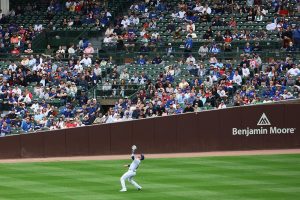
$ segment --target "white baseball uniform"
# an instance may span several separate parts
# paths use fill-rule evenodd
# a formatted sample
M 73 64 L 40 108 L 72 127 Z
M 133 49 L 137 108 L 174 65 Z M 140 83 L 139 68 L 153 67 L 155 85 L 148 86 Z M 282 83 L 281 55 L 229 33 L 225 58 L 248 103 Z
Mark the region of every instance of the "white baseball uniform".
M 141 189 L 142 187 L 136 183 L 133 179 L 133 178 L 136 174 L 136 171 L 139 166 L 141 162 L 141 160 L 136 158 L 135 157 L 133 153 L 131 156 L 131 157 L 133 161 L 132 162 L 129 167 L 128 171 L 125 173 L 123 175 L 120 179 L 121 184 L 123 192 L 124 191 L 128 190 L 126 188 L 125 181 L 126 179 L 138 189 Z

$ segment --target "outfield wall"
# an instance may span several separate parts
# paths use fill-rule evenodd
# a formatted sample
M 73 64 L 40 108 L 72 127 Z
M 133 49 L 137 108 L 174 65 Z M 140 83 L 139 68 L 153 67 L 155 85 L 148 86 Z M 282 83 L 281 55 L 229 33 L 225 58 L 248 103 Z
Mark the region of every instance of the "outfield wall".
M 56 157 L 63 156 L 78 156 L 93 155 L 126 154 L 130 153 L 130 147 L 134 144 L 138 146 L 140 151 L 144 153 L 164 153 L 214 151 L 231 150 L 281 149 L 288 148 L 300 148 L 300 104 L 271 104 L 267 105 L 247 106 L 220 110 L 204 111 L 202 112 L 155 118 L 108 124 L 52 131 L 18 135 L 5 137 L 0 138 L 0 158 Z M 267 118 L 260 119 L 264 113 Z

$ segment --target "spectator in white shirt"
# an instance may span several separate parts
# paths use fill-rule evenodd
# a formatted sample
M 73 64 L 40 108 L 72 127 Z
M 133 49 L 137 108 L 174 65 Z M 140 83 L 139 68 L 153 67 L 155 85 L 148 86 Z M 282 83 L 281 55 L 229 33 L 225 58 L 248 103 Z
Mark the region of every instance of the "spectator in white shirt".
M 80 61 L 80 64 L 83 64 L 85 66 L 90 66 L 92 63 L 92 61 L 90 57 L 86 54 L 85 53 L 85 57 Z
M 209 50 L 207 46 L 208 45 L 203 45 L 202 47 L 201 45 L 198 51 L 198 53 L 202 58 L 206 56 Z
M 65 2 L 65 6 L 68 10 L 72 4 L 73 3 L 69 0 L 67 0 L 66 4 Z
M 186 59 L 186 63 L 189 64 L 190 64 L 191 61 L 194 65 L 196 61 L 195 59 L 192 55 L 191 53 L 190 56 Z
M 242 83 L 242 79 L 240 75 L 239 75 L 237 70 L 236 70 L 234 75 L 233 78 L 233 83 L 234 83 L 240 86 Z
M 247 68 L 246 64 L 243 64 L 242 72 L 242 76 L 246 78 L 248 78 L 250 74 L 250 72 L 249 68 Z
M 107 81 L 103 84 L 102 89 L 106 91 L 108 91 L 112 89 L 112 84 L 108 81 L 110 80 L 105 80 Z
M 258 12 L 255 17 L 255 21 L 259 21 L 259 22 L 263 20 L 263 14 L 262 16 L 261 12 Z
M 217 92 L 221 98 L 227 97 L 225 90 L 221 87 L 219 87 L 217 91 Z
M 112 15 L 106 8 L 105 13 L 106 17 L 111 18 L 112 16 Z
M 125 69 L 121 72 L 119 79 L 120 77 L 120 80 L 128 80 L 129 79 L 129 75 Z
M 105 37 L 104 38 L 103 43 L 108 44 L 112 43 L 112 37 L 108 36 L 107 36 Z
M 297 69 L 297 66 L 294 64 L 292 68 L 289 70 L 288 69 L 288 74 L 292 76 L 296 76 L 300 75 L 300 71 L 298 67 Z
M 95 64 L 95 68 L 94 68 L 93 72 L 95 75 L 97 80 L 96 81 L 97 83 L 100 79 L 101 81 L 102 72 L 101 67 L 100 69 L 99 64 Z
M 17 67 L 17 65 L 12 61 L 8 68 L 10 70 L 13 72 L 15 72 Z
M 192 9 L 197 12 L 201 12 L 201 14 L 204 8 L 199 2 L 197 3 L 196 3 L 195 7 Z
M 83 67 L 80 62 L 81 61 L 77 61 L 76 65 L 74 67 L 75 70 L 77 70 L 77 72 L 82 73 L 83 71 Z
M 32 54 L 30 57 L 29 63 L 28 61 L 28 65 L 30 68 L 34 68 L 36 64 L 36 60 L 33 56 Z
M 73 43 L 68 49 L 68 54 L 71 56 L 75 54 L 75 51 Z
M 121 21 L 121 25 L 122 24 L 124 29 L 125 29 L 130 25 L 130 21 L 127 16 L 124 16 L 123 20 Z
M 133 19 L 132 23 L 135 25 L 138 25 L 140 21 L 138 17 L 136 15 Z
M 204 8 L 202 13 L 206 12 L 206 13 L 210 15 L 212 11 L 210 7 L 209 7 L 207 3 Z
M 22 93 L 21 89 L 17 86 L 19 85 L 16 85 L 14 89 L 13 88 L 12 93 L 17 94 L 15 95 L 20 96 Z
M 34 31 L 39 32 L 43 30 L 43 25 L 41 24 L 35 24 L 34 27 Z
M 183 10 L 181 10 L 177 13 L 177 17 L 180 19 L 186 18 L 185 17 L 186 12 L 182 9 Z
M 32 103 L 31 109 L 35 112 L 33 113 L 37 113 L 40 108 L 39 104 L 37 100 L 38 99 L 35 99 L 33 105 Z

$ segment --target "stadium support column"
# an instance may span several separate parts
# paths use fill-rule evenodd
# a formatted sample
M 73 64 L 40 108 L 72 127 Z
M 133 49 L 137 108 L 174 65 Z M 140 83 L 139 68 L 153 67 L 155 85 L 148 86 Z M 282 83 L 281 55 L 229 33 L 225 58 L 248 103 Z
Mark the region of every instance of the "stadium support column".
M 9 0 L 0 0 L 0 9 L 2 10 L 2 14 L 3 14 L 7 15 L 9 12 Z

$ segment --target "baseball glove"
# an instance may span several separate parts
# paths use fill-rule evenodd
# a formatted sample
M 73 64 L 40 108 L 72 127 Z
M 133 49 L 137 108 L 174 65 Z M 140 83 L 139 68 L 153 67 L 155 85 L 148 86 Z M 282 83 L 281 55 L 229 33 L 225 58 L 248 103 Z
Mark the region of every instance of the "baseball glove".
M 133 144 L 132 149 L 134 152 L 137 148 L 137 146 L 135 145 L 134 146 Z

